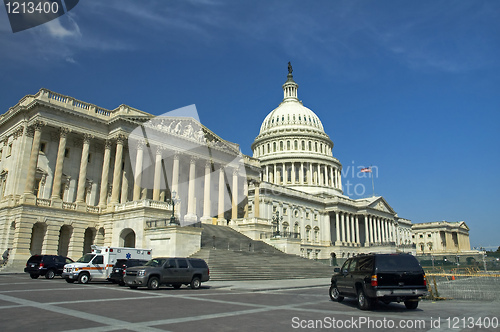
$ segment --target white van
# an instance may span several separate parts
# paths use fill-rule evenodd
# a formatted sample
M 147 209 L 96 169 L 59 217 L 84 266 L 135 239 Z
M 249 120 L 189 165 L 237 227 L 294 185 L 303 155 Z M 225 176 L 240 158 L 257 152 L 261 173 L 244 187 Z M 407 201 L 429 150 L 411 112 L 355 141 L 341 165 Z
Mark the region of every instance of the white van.
M 92 280 L 106 281 L 111 273 L 114 265 L 117 259 L 137 259 L 150 260 L 152 257 L 152 249 L 125 248 L 115 247 L 102 247 L 93 245 L 91 246 L 92 252 L 86 254 L 73 263 L 64 265 L 62 276 L 68 283 L 72 283 L 76 281 L 80 283 L 85 284 Z

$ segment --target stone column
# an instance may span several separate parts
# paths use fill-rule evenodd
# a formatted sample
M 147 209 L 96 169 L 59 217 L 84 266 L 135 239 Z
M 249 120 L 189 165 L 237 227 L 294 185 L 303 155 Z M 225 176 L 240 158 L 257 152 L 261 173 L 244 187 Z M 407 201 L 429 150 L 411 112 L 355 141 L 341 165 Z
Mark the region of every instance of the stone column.
M 176 192 L 178 195 L 178 191 L 179 171 L 179 153 L 176 151 L 174 154 L 173 161 L 172 180 L 172 189 L 171 187 L 172 192 Z
M 37 120 L 33 126 L 34 131 L 33 140 L 30 156 L 24 192 L 25 196 L 28 195 L 34 196 L 33 194 L 35 181 L 35 177 L 38 159 L 38 153 L 39 155 L 41 133 L 42 127 L 46 123 Z M 36 202 L 36 197 L 32 197 L 34 205 Z
M 255 191 L 254 198 L 254 218 L 256 218 L 256 219 L 260 218 L 260 183 L 257 181 L 255 181 L 254 184 Z
M 60 194 L 61 188 L 61 184 L 63 167 L 65 151 L 67 136 L 70 130 L 66 128 L 60 128 L 59 133 L 60 135 L 56 163 L 54 172 L 54 176 L 52 188 L 51 200 L 61 200 Z
M 336 245 L 340 245 L 341 244 L 340 231 L 339 214 L 338 212 L 335 212 L 336 218 L 336 239 L 335 243 Z
M 94 137 L 89 134 L 85 134 L 84 133 L 81 159 L 79 175 L 77 188 L 77 192 L 76 203 L 82 203 L 86 200 L 84 199 L 85 191 L 86 180 L 89 150 L 90 140 Z
M 339 181 L 338 185 L 338 189 L 342 190 L 342 183 L 341 170 L 338 170 Z
M 380 217 L 376 217 L 376 222 L 377 234 L 378 242 L 383 242 L 382 236 L 381 223 Z
M 355 228 L 354 215 L 350 215 L 351 231 L 351 242 L 354 243 L 356 242 L 355 235 Z
M 303 185 L 304 183 L 304 167 L 303 162 L 300 163 L 299 178 L 299 183 Z
M 155 201 L 159 201 L 160 197 L 161 184 L 162 154 L 162 148 L 158 146 L 156 150 L 155 161 L 154 181 L 153 190 L 153 200 Z
M 201 219 L 202 222 L 211 222 L 211 199 L 210 195 L 211 185 L 211 161 L 207 160 L 205 166 L 204 187 L 204 203 L 203 216 Z
M 122 167 L 123 151 L 123 147 L 125 139 L 126 139 L 124 135 L 119 135 L 117 138 L 117 143 L 116 148 L 114 168 L 113 177 L 112 194 L 110 203 L 115 204 L 119 203 L 119 198 L 121 179 Z
M 196 176 L 196 159 L 191 157 L 189 170 L 188 191 L 188 206 L 187 213 L 188 217 L 192 220 L 194 216 L 196 218 L 195 192 Z
M 224 167 L 221 166 L 219 170 L 219 185 L 218 206 L 218 220 L 222 222 L 223 221 L 225 221 L 224 216 L 225 209 L 224 208 L 224 201 L 226 186 L 225 182 Z
M 284 162 L 282 165 L 283 182 L 282 180 L 282 184 L 285 185 L 286 185 L 288 180 L 288 171 L 286 170 L 286 166 Z
M 365 227 L 365 242 L 364 246 L 367 247 L 369 246 L 370 240 L 369 236 L 368 221 L 368 215 L 364 215 Z
M 312 163 L 310 163 L 309 166 L 309 175 L 307 179 L 307 181 L 309 181 L 308 185 L 309 184 L 313 184 L 313 178 L 312 167 Z
M 134 179 L 134 183 L 133 200 L 136 201 L 140 200 L 141 196 L 142 171 L 143 163 L 144 145 L 147 143 L 143 140 L 139 140 L 137 143 L 137 151 L 135 169 Z
M 238 217 L 237 202 L 238 204 L 238 172 L 240 171 L 236 167 L 233 171 L 232 192 L 232 220 L 235 221 Z
M 360 237 L 359 226 L 359 222 L 358 215 L 355 215 L 355 233 L 356 235 L 355 244 L 356 242 L 359 246 L 361 244 Z
M 291 165 L 291 184 L 295 184 L 295 169 L 294 162 L 292 162 Z
M 277 168 L 276 164 L 274 164 L 274 168 L 273 179 L 274 184 L 278 184 L 277 173 Z
M 341 216 L 342 232 L 342 243 L 345 243 L 346 241 L 346 228 L 345 217 L 343 212 L 341 212 Z
M 103 208 L 106 207 L 107 203 L 108 187 L 108 181 L 109 171 L 110 159 L 111 141 L 107 140 L 106 139 L 105 145 L 103 163 L 102 169 L 101 182 L 99 202 L 99 206 Z
M 350 243 L 354 242 L 352 241 L 351 232 L 353 224 L 352 217 L 352 215 L 347 213 L 346 218 L 347 216 L 346 221 L 347 239 L 347 242 Z
M 246 178 L 244 178 L 243 186 L 244 198 L 245 202 L 244 209 L 244 218 L 247 219 L 248 219 L 248 182 Z
M 374 243 L 376 242 L 374 228 L 374 221 L 372 216 L 370 215 L 367 217 L 369 218 L 370 234 L 370 243 Z
M 332 182 L 331 181 L 330 187 L 335 188 L 335 178 L 333 176 L 333 166 L 330 166 L 330 178 Z

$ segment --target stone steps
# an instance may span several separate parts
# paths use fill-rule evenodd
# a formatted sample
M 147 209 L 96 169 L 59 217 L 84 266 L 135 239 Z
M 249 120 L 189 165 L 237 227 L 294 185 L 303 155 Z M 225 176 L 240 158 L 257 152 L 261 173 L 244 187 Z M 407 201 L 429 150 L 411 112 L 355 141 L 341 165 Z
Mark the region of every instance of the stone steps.
M 294 255 L 286 254 L 275 248 L 263 242 L 253 240 L 238 232 L 226 226 L 210 225 L 203 225 L 202 240 L 202 249 L 192 256 L 206 260 L 209 266 L 211 280 L 266 280 L 287 279 L 320 278 L 330 277 L 333 272 L 333 267 Z

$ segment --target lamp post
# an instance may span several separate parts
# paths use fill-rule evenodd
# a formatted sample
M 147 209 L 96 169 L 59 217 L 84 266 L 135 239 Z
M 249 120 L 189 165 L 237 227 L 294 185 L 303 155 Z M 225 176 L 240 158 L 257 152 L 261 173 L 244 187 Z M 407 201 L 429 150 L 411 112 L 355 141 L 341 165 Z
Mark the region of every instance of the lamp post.
M 276 211 L 276 215 L 272 218 L 273 223 L 276 223 L 276 231 L 274 237 L 282 237 L 280 236 L 279 225 L 281 220 L 282 222 L 283 217 L 279 215 L 279 211 Z
M 171 197 L 170 201 L 172 205 L 172 214 L 170 218 L 170 222 L 169 225 L 179 225 L 180 223 L 176 220 L 175 213 L 175 205 L 180 202 L 180 198 L 176 198 L 176 191 L 174 191 L 171 193 Z

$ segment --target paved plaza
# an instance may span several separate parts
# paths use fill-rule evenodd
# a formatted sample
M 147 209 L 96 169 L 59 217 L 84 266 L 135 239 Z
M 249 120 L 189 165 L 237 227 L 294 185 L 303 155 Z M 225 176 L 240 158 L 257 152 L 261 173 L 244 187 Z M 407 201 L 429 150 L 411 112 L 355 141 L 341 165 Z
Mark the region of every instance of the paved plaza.
M 347 299 L 340 303 L 331 302 L 328 296 L 328 279 L 308 279 L 298 280 L 207 282 L 201 290 L 163 288 L 157 291 L 135 290 L 106 283 L 95 283 L 86 285 L 70 284 L 57 277 L 52 280 L 41 279 L 33 280 L 23 274 L 0 275 L 0 325 L 2 331 L 189 331 L 272 331 L 356 329 L 362 331 L 378 330 L 385 331 L 400 329 L 403 323 L 406 331 L 494 331 L 499 329 L 481 327 L 467 328 L 469 320 L 493 323 L 499 318 L 500 301 L 422 301 L 417 310 L 407 311 L 403 304 L 377 305 L 372 311 L 359 311 L 354 300 Z

